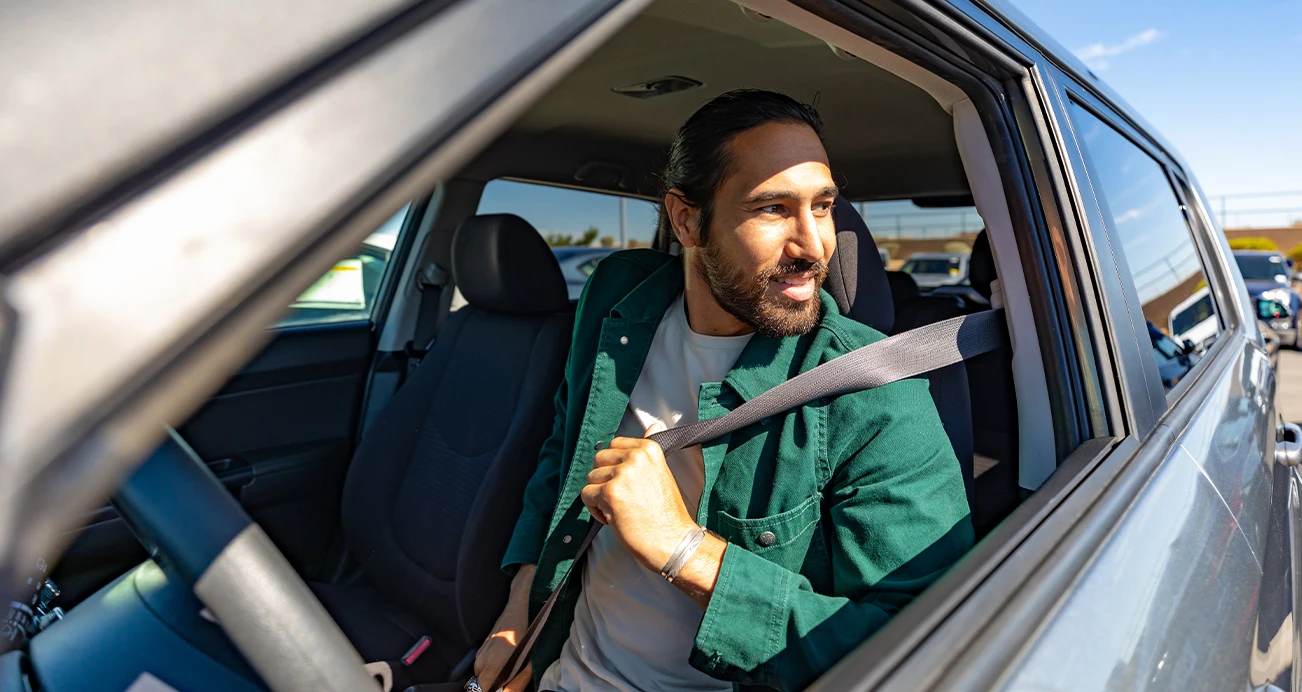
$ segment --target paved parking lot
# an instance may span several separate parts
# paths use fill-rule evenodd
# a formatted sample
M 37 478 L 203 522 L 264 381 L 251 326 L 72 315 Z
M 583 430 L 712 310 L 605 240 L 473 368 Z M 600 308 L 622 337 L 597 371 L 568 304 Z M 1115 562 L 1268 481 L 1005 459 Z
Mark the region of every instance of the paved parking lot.
M 1288 349 L 1280 349 L 1277 377 L 1276 403 L 1279 411 L 1285 420 L 1292 422 L 1302 422 L 1302 352 Z

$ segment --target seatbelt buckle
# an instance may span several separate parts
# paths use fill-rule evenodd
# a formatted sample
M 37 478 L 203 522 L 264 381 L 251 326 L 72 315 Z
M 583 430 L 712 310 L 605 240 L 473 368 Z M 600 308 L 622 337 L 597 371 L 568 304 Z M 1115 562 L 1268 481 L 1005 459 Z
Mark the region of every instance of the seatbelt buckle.
M 430 636 L 424 635 L 414 643 L 400 659 L 405 666 L 411 666 L 428 650 L 431 645 L 432 641 Z

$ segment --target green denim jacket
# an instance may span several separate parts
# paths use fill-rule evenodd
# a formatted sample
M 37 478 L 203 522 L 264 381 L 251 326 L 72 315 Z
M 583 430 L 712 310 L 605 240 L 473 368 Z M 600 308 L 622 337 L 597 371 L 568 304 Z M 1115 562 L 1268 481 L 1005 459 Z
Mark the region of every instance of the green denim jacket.
M 718 679 L 786 690 L 803 688 L 877 630 L 971 548 L 973 535 L 961 472 L 923 378 L 810 403 L 703 445 L 705 480 L 697 521 L 729 541 L 714 591 L 690 652 L 690 665 Z M 662 315 L 685 286 L 680 259 L 646 249 L 614 253 L 599 263 L 580 300 L 564 380 L 557 394 L 554 431 L 542 448 L 537 470 L 527 486 L 523 509 L 502 564 L 509 572 L 521 564 L 537 564 L 530 595 L 531 618 L 566 574 L 591 518 L 579 499 L 596 448 L 610 440 L 621 421 Z M 699 419 L 715 418 L 795 375 L 884 336 L 839 314 L 831 297 L 823 292 L 821 324 L 803 336 L 780 338 L 752 337 L 724 381 L 701 386 Z M 581 578 L 569 581 L 532 654 L 535 679 L 558 658 L 571 626 Z

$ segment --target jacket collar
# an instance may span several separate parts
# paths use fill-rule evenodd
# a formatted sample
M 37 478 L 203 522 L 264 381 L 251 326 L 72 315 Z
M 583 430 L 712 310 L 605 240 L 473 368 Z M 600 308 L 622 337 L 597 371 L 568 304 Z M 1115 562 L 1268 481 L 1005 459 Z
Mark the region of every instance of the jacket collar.
M 826 291 L 821 291 L 820 324 L 806 334 L 787 337 L 770 337 L 756 334 L 746 346 L 723 382 L 745 400 L 750 400 L 797 374 L 814 335 L 829 317 L 836 302 Z M 682 258 L 676 257 L 656 269 L 612 308 L 610 316 L 635 321 L 649 321 L 658 324 L 674 299 L 684 290 L 684 272 Z

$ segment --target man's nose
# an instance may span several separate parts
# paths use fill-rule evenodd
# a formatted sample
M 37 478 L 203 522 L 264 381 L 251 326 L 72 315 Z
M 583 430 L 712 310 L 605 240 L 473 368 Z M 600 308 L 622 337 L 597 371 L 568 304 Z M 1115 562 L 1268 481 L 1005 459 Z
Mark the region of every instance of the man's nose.
M 797 216 L 792 238 L 788 241 L 787 255 L 793 259 L 802 259 L 812 263 L 822 261 L 824 257 L 824 246 L 819 227 L 820 223 L 832 223 L 830 215 L 826 218 L 821 219 L 815 216 L 812 208 L 806 208 L 803 213 Z

